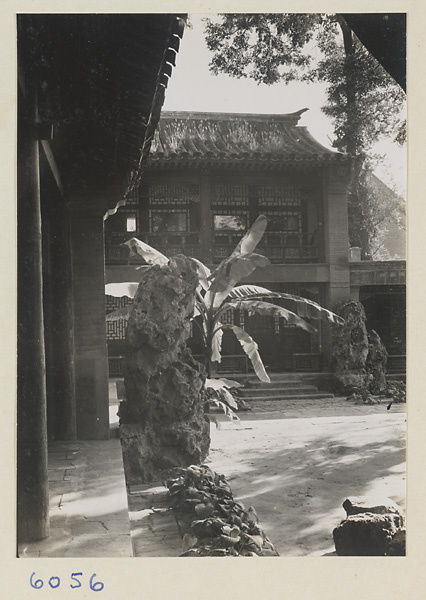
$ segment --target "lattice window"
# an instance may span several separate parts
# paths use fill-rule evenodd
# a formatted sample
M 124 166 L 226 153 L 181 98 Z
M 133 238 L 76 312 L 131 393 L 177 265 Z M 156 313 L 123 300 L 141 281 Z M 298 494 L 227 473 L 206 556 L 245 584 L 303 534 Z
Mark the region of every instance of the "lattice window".
M 105 300 L 106 314 L 107 314 L 117 309 L 122 308 L 132 303 L 132 299 L 126 296 L 121 297 L 117 297 L 108 295 L 106 295 Z
M 288 210 L 284 211 L 280 210 L 268 210 L 266 214 L 268 221 L 268 231 L 302 233 L 302 216 L 300 211 L 293 210 Z
M 215 231 L 245 231 L 248 226 L 248 211 L 224 208 L 219 211 L 215 209 L 213 216 L 213 227 Z
M 277 335 L 281 334 L 280 333 L 280 317 L 278 316 L 274 316 L 274 333 Z
M 139 199 L 138 195 L 136 191 L 135 191 L 130 194 L 130 195 L 126 197 L 126 207 L 129 206 L 134 207 L 136 204 L 136 207 L 139 203 Z
M 214 188 L 213 200 L 213 204 L 218 206 L 237 205 L 235 204 L 244 205 L 248 205 L 248 192 L 246 186 L 236 185 L 215 185 Z
M 300 249 L 296 247 L 286 247 L 288 248 L 284 248 L 284 257 L 290 259 L 299 259 L 300 257 Z
M 127 322 L 124 318 L 119 320 L 106 323 L 106 336 L 107 340 L 125 340 Z M 119 298 L 107 295 L 105 299 L 106 315 L 113 311 L 132 303 L 132 299 L 125 297 Z
M 149 222 L 150 232 L 184 232 L 189 231 L 189 210 L 149 209 Z
M 126 231 L 129 232 L 136 232 L 137 230 L 137 214 L 134 212 L 128 212 L 126 215 Z
M 221 315 L 220 320 L 222 324 L 234 325 L 234 310 L 232 309 L 228 309 Z
M 107 340 L 123 340 L 125 339 L 127 324 L 124 319 L 119 319 L 121 320 L 111 322 L 107 322 L 106 336 Z
M 299 200 L 300 201 L 304 201 L 314 199 L 315 195 L 315 190 L 313 186 L 301 186 L 297 188 L 297 196 Z
M 227 258 L 229 255 L 229 251 L 228 247 L 215 246 L 214 249 L 214 258 L 220 260 Z
M 293 186 L 280 186 L 260 185 L 250 186 L 250 197 L 256 198 L 258 201 L 259 207 L 300 207 L 300 200 L 298 196 L 297 189 Z
M 142 195 L 148 196 L 150 205 L 178 205 L 187 204 L 190 202 L 199 202 L 199 186 L 192 184 L 164 184 L 162 185 L 157 185 L 143 186 L 141 189 Z

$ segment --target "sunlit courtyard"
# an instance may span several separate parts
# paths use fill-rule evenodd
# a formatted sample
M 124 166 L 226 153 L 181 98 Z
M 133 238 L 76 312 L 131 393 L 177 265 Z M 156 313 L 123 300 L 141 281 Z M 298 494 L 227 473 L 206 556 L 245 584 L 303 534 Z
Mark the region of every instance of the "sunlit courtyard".
M 335 551 L 332 531 L 346 516 L 342 503 L 348 496 L 367 496 L 371 498 L 390 498 L 405 510 L 405 441 L 406 417 L 401 404 L 387 413 L 386 405 L 366 406 L 348 406 L 347 400 L 341 400 L 340 406 L 334 406 L 335 415 L 321 416 L 321 406 L 305 406 L 305 417 L 288 419 L 284 413 L 247 414 L 240 424 L 222 423 L 212 429 L 212 442 L 208 465 L 217 472 L 224 473 L 232 486 L 234 497 L 248 507 L 253 505 L 264 528 L 281 556 L 324 555 Z

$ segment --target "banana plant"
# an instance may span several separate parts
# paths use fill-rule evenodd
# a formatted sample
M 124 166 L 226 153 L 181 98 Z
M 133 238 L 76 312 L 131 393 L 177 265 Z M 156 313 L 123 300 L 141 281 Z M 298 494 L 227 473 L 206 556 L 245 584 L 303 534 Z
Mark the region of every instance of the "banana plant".
M 266 372 L 255 341 L 244 329 L 235 325 L 222 323 L 221 318 L 227 310 L 236 310 L 245 311 L 248 315 L 257 314 L 283 318 L 286 322 L 311 333 L 317 331 L 306 319 L 322 319 L 337 325 L 343 324 L 342 318 L 313 301 L 295 295 L 271 291 L 264 287 L 253 285 L 236 285 L 243 279 L 252 273 L 255 269 L 264 267 L 270 263 L 267 257 L 255 252 L 256 247 L 264 234 L 267 223 L 267 218 L 261 214 L 244 236 L 229 257 L 223 260 L 213 272 L 200 261 L 193 258 L 198 270 L 199 282 L 196 292 L 194 322 L 200 327 L 205 351 L 208 378 L 215 374 L 222 357 L 221 351 L 223 331 L 231 330 L 250 360 L 255 373 L 261 381 L 269 383 L 270 379 Z M 131 238 L 126 244 L 135 253 L 139 255 L 149 264 L 167 265 L 169 259 L 155 249 L 135 238 Z M 107 284 L 106 293 L 111 295 L 134 296 L 137 286 L 133 281 L 121 284 Z M 107 314 L 107 322 L 125 316 L 130 309 L 126 308 Z M 282 299 L 291 304 L 292 310 L 268 302 L 269 299 Z

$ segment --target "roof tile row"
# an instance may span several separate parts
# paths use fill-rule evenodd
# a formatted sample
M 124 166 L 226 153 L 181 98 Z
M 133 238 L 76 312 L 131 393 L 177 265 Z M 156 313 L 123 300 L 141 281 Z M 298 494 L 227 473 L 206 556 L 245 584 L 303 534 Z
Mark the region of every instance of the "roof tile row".
M 328 149 L 313 138 L 305 127 L 296 125 L 303 110 L 293 114 L 275 115 L 233 114 L 225 113 L 163 112 L 151 146 L 149 161 L 152 164 L 179 161 L 189 161 L 194 162 L 212 160 L 219 162 L 232 160 L 269 162 L 296 160 L 301 161 L 305 160 L 310 162 L 341 161 L 349 158 L 348 156 Z

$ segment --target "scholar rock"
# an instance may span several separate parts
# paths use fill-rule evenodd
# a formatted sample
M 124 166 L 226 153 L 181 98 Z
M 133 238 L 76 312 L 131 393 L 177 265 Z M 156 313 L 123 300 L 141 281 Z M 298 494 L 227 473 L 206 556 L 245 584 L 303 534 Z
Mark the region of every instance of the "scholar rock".
M 384 391 L 387 387 L 386 376 L 387 360 L 388 354 L 385 347 L 376 331 L 372 330 L 368 336 L 369 345 L 368 348 L 368 353 L 366 361 L 366 367 L 368 382 L 368 388 L 371 393 L 376 394 Z
M 348 396 L 357 391 L 366 387 L 367 380 L 366 361 L 368 353 L 368 338 L 365 324 L 366 318 L 362 304 L 354 301 L 343 301 L 336 306 L 335 310 L 345 321 L 344 325 L 333 330 L 333 352 L 332 356 L 333 370 L 333 388 L 336 393 Z
M 364 513 L 383 514 L 387 514 L 389 513 L 401 515 L 398 505 L 389 498 L 356 497 L 350 497 L 343 502 L 343 506 L 348 516 Z
M 208 453 L 210 438 L 209 422 L 204 414 L 201 392 L 205 379 L 205 371 L 201 364 L 194 360 L 186 345 L 190 332 L 198 279 L 194 263 L 189 259 L 180 255 L 173 258 L 167 266 L 155 265 L 146 272 L 138 288 L 130 315 L 126 338 L 125 380 L 126 398 L 120 405 L 120 430 L 126 474 L 129 483 L 158 480 L 165 469 L 202 462 Z
M 403 521 L 402 516 L 394 513 L 387 514 L 359 513 L 348 517 L 337 527 L 333 530 L 333 536 L 337 555 L 342 556 L 386 556 L 393 540 L 398 531 L 402 530 L 403 526 Z
M 397 504 L 388 498 L 360 497 L 349 497 L 342 503 L 348 517 L 334 529 L 333 534 L 337 555 L 344 556 L 405 556 L 405 538 L 404 519 Z

